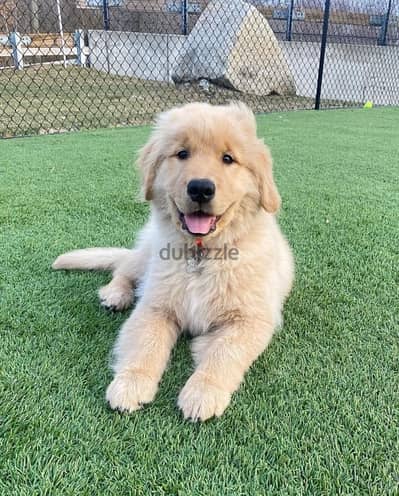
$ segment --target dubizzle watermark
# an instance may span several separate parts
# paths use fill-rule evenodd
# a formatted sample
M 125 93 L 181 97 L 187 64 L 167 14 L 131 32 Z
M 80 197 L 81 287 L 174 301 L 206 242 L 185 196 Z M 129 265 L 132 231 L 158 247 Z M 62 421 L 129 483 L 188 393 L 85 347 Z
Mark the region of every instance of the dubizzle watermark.
M 228 247 L 227 243 L 220 248 L 209 248 L 202 246 L 201 247 L 195 246 L 190 246 L 185 244 L 181 247 L 172 247 L 169 243 L 159 251 L 159 256 L 163 261 L 173 260 L 177 261 L 182 260 L 200 259 L 201 260 L 231 260 L 235 261 L 239 259 L 239 250 L 234 247 Z

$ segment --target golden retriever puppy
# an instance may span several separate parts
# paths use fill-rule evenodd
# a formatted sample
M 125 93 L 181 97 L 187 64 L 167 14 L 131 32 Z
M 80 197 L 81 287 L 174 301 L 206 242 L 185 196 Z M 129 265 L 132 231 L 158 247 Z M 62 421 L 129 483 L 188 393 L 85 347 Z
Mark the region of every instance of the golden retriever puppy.
M 151 215 L 134 250 L 98 248 L 74 251 L 60 256 L 53 264 L 54 269 L 108 269 L 113 271 L 113 280 L 99 291 L 102 304 L 111 309 L 124 309 L 132 303 L 134 286 L 139 297 L 136 307 L 122 328 L 115 346 L 114 378 L 107 390 L 106 397 L 112 409 L 133 412 L 153 400 L 173 347 L 182 331 L 188 331 L 194 338 L 191 346 L 196 368 L 179 395 L 178 404 L 186 419 L 203 420 L 222 415 L 251 364 L 264 351 L 280 323 L 283 304 L 291 289 L 294 271 L 291 251 L 278 226 L 275 215 L 280 205 L 280 198 L 272 174 L 272 161 L 268 149 L 256 135 L 256 123 L 253 113 L 243 104 L 216 106 L 203 103 L 193 103 L 166 112 L 160 115 L 148 142 L 141 151 L 139 165 L 142 173 L 145 198 L 151 202 Z

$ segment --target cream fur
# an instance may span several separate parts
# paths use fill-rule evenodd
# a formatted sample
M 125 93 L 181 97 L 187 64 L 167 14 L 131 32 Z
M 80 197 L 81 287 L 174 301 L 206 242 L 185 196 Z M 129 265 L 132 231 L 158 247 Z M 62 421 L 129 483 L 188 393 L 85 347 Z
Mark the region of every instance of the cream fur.
M 152 200 L 151 216 L 134 250 L 97 249 L 76 251 L 58 257 L 53 268 L 113 269 L 113 280 L 99 292 L 104 306 L 115 309 L 125 308 L 132 303 L 134 284 L 140 298 L 135 309 L 122 328 L 115 346 L 114 379 L 108 388 L 106 396 L 112 408 L 131 412 L 153 400 L 173 347 L 182 330 L 187 330 L 194 336 L 192 347 L 195 364 L 195 370 L 179 395 L 178 404 L 185 418 L 203 420 L 222 414 L 251 364 L 268 345 L 277 326 L 281 325 L 283 304 L 292 286 L 294 266 L 290 249 L 278 226 L 275 215 L 281 201 L 272 177 L 272 166 L 269 151 L 256 136 L 256 124 L 252 113 L 245 105 L 215 106 L 204 104 L 191 104 L 162 114 L 149 141 L 142 151 L 139 162 L 142 171 L 145 197 Z M 182 229 L 176 206 L 185 213 L 194 207 L 186 192 L 188 180 L 199 177 L 211 178 L 216 184 L 216 195 L 211 204 L 212 214 L 221 215 L 216 231 L 203 237 L 203 245 L 209 248 L 227 246 L 236 248 L 239 253 L 238 260 L 204 260 L 200 262 L 200 271 L 188 272 L 186 260 L 162 260 L 159 253 L 168 243 L 177 249 L 185 243 L 193 247 L 195 238 Z M 180 147 L 190 148 L 190 157 L 184 164 L 175 157 Z M 220 161 L 224 152 L 232 153 L 236 162 L 229 166 Z

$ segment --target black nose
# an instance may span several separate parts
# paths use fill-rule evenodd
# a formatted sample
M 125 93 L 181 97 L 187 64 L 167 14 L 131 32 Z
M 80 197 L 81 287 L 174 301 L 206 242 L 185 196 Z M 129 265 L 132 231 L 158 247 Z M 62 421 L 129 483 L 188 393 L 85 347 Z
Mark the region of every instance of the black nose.
M 188 182 L 187 188 L 187 192 L 190 197 L 194 202 L 205 203 L 211 201 L 215 194 L 215 184 L 211 181 L 207 179 L 194 179 Z

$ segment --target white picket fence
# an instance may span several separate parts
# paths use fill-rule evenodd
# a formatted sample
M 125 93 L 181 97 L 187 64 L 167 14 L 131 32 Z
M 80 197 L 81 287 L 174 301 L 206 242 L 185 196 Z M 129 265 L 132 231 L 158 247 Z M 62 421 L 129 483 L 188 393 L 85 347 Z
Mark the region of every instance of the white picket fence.
M 12 32 L 7 35 L 0 36 L 0 59 L 11 57 L 13 62 L 13 66 L 18 70 L 22 70 L 26 65 L 24 59 L 28 57 L 32 57 L 39 56 L 44 57 L 59 56 L 63 58 L 64 66 L 67 62 L 67 58 L 72 56 L 75 63 L 81 66 L 87 66 L 88 62 L 89 49 L 84 44 L 84 30 L 76 30 L 73 36 L 74 46 L 68 46 L 63 39 L 60 46 L 31 46 L 33 40 L 28 36 L 22 36 L 17 32 Z

